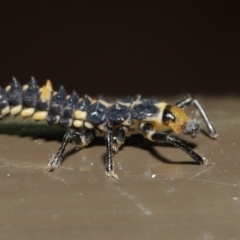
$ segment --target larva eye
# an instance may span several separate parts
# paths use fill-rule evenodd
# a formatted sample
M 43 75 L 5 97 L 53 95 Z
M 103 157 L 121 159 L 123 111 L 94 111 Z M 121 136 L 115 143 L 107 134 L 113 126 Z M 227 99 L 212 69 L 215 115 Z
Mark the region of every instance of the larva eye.
M 163 123 L 167 125 L 169 122 L 170 121 L 174 122 L 176 121 L 176 117 L 175 116 L 171 111 L 171 105 L 167 105 L 163 112 L 163 114 L 162 119 Z

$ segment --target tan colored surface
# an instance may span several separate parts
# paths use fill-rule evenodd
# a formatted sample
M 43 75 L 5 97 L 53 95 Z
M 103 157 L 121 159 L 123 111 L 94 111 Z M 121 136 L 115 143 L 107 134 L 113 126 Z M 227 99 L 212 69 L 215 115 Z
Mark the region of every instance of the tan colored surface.
M 183 152 L 171 147 L 153 146 L 151 152 L 147 151 L 148 145 L 144 144 L 142 149 L 140 143 L 136 140 L 123 148 L 114 158 L 116 171 L 119 176 L 119 181 L 107 178 L 104 173 L 104 157 L 105 147 L 98 141 L 89 147 L 78 152 L 72 151 L 72 144 L 67 147 L 68 154 L 62 166 L 52 174 L 44 170 L 52 154 L 56 152 L 59 145 L 58 137 L 51 137 L 57 133 L 52 127 L 48 128 L 49 133 L 44 133 L 40 126 L 36 128 L 26 126 L 22 133 L 29 134 L 28 130 L 32 130 L 38 138 L 33 139 L 29 136 L 21 137 L 17 135 L 0 134 L 0 239 L 133 239 L 194 239 L 199 240 L 226 239 L 233 240 L 240 239 L 240 140 L 239 136 L 240 128 L 240 99 L 201 99 L 219 133 L 219 139 L 214 141 L 200 133 L 196 139 L 184 138 L 197 145 L 194 149 L 208 159 L 209 166 L 202 166 L 190 164 L 184 162 L 192 163 L 191 159 Z M 0 132 L 13 132 L 10 125 L 1 125 Z M 45 138 L 40 138 L 42 131 Z

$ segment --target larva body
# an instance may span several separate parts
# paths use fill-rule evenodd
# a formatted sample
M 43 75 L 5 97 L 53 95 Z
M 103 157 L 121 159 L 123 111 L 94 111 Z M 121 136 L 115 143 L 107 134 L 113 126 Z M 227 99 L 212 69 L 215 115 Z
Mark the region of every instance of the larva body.
M 157 101 L 153 99 L 147 99 L 139 97 L 135 99 L 128 97 L 113 102 L 109 102 L 102 99 L 93 99 L 86 95 L 81 97 L 74 91 L 71 95 L 67 95 L 65 88 L 61 86 L 57 92 L 53 91 L 51 82 L 48 79 L 44 86 L 40 88 L 37 84 L 36 80 L 32 77 L 29 83 L 22 87 L 15 77 L 5 89 L 0 88 L 0 119 L 12 115 L 20 115 L 23 117 L 31 117 L 37 121 L 45 120 L 51 125 L 56 124 L 69 129 L 63 138 L 61 145 L 57 153 L 49 163 L 47 168 L 50 172 L 60 165 L 62 160 L 62 155 L 68 142 L 74 141 L 77 148 L 87 146 L 93 140 L 95 136 L 105 136 L 107 149 L 106 160 L 106 175 L 116 177 L 118 176 L 114 173 L 112 157 L 118 150 L 124 142 L 125 137 L 138 133 L 143 134 L 143 136 L 151 141 L 167 143 L 178 147 L 187 153 L 198 163 L 203 164 L 205 159 L 200 156 L 183 143 L 179 138 L 165 132 L 166 130 L 170 130 L 175 133 L 181 133 L 195 137 L 200 127 L 196 121 L 192 121 L 181 108 L 192 104 L 196 106 L 206 124 L 210 138 L 216 138 L 217 134 L 206 113 L 198 101 L 189 95 L 178 101 L 175 105 Z

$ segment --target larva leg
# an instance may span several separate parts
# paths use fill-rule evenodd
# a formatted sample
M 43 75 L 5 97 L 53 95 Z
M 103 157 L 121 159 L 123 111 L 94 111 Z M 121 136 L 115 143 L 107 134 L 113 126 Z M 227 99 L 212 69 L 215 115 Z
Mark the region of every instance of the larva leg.
M 161 132 L 157 132 L 153 129 L 152 125 L 147 123 L 143 126 L 142 127 L 142 132 L 145 138 L 149 139 L 151 141 L 161 143 L 165 143 L 170 144 L 179 148 L 189 155 L 189 156 L 199 164 L 204 164 L 204 158 L 199 155 L 195 152 L 189 147 L 180 139 L 170 134 L 165 133 Z
M 58 151 L 56 155 L 51 159 L 46 168 L 46 170 L 51 171 L 60 166 L 62 162 L 62 156 L 68 143 L 71 141 L 74 141 L 76 148 L 82 148 L 86 146 L 93 140 L 95 136 L 95 132 L 91 130 L 85 130 L 81 132 L 78 132 L 70 128 L 64 136 L 62 142 Z
M 106 163 L 105 171 L 106 175 L 110 177 L 114 177 L 114 178 L 118 179 L 117 173 L 116 175 L 114 171 L 113 154 L 116 153 L 124 142 L 125 135 L 125 131 L 121 128 L 118 128 L 120 129 L 116 129 L 113 133 L 113 131 L 109 130 L 105 133 L 106 149 L 106 160 L 105 165 Z

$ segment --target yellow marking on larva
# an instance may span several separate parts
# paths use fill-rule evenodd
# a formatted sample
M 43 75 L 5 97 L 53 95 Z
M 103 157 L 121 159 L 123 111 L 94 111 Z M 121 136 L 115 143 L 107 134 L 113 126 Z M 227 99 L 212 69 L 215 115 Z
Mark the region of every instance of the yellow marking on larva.
M 95 133 L 97 137 L 104 137 L 105 133 L 99 129 L 95 129 Z
M 163 114 L 163 110 L 164 110 L 167 104 L 168 103 L 163 102 L 159 102 L 161 103 L 154 104 L 159 110 L 158 114 L 157 115 L 150 118 L 149 120 L 153 125 L 155 130 L 157 131 L 161 131 L 165 129 L 167 128 L 165 127 L 167 126 L 163 125 L 162 118 Z
M 80 149 L 86 146 L 87 145 L 85 136 L 83 136 L 85 135 L 81 136 L 81 142 L 79 143 L 80 142 L 76 143 L 78 142 L 73 142 L 76 149 Z
M 7 106 L 1 110 L 1 114 L 4 116 L 10 113 L 10 108 L 11 107 Z
M 51 81 L 49 79 L 46 81 L 46 85 L 45 85 L 52 93 L 53 90 Z
M 95 127 L 90 123 L 88 122 L 84 122 L 84 126 L 89 129 L 91 129 Z
M 92 101 L 91 105 L 95 103 L 95 102 L 99 102 L 100 103 L 107 108 L 111 106 L 112 104 L 109 103 L 102 100 L 95 100 L 97 101 Z
M 28 89 L 29 87 L 27 84 L 22 87 L 22 88 L 24 91 Z
M 26 108 L 21 111 L 21 116 L 24 117 L 28 117 L 33 115 L 35 111 L 35 109 L 33 108 Z
M 12 107 L 10 111 L 10 112 L 12 115 L 16 115 L 20 113 L 22 109 L 22 105 L 18 105 L 13 107 Z
M 7 92 L 11 89 L 11 86 L 9 84 L 5 89 Z
M 117 101 L 116 103 L 118 103 L 125 106 L 130 107 L 131 107 L 131 103 L 128 103 L 122 102 L 118 100 Z
M 74 118 L 76 119 L 85 120 L 87 115 L 87 112 L 85 111 L 76 110 L 74 113 Z
M 51 99 L 51 95 L 53 91 L 51 81 L 49 80 L 47 80 L 46 85 L 45 85 L 41 88 L 40 89 L 40 93 L 41 93 L 40 97 L 41 101 L 45 102 Z
M 123 126 L 129 126 L 133 124 L 133 120 L 131 118 L 130 113 L 129 116 L 125 121 L 120 124 Z
M 48 112 L 46 111 L 38 111 L 37 113 L 36 111 L 32 118 L 35 120 L 40 121 L 41 120 L 45 120 L 48 114 Z
M 149 131 L 146 136 L 147 139 L 151 141 L 154 141 L 152 139 L 152 135 L 157 132 L 155 131 Z
M 103 124 L 97 126 L 98 129 L 104 132 L 108 131 L 107 130 L 107 124 L 103 123 Z
M 83 120 L 74 120 L 73 122 L 73 126 L 77 128 L 81 128 L 83 125 Z
M 135 120 L 134 119 L 132 123 L 129 127 L 129 131 L 126 136 L 128 137 L 133 134 L 142 133 L 141 130 L 140 132 L 138 127 L 140 123 L 141 124 L 139 121 Z
M 56 122 L 53 124 L 58 124 L 60 120 L 61 116 L 59 115 L 55 116 L 56 118 Z
M 92 99 L 91 100 L 90 106 L 98 102 L 99 103 L 100 103 L 107 108 L 112 105 L 102 100 L 98 99 L 94 99 L 96 98 Z

